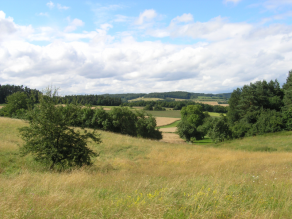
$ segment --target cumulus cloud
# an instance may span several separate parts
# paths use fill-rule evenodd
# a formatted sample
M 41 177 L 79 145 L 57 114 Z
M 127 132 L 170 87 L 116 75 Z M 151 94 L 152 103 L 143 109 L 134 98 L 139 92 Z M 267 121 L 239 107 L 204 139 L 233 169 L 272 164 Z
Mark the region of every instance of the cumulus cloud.
M 183 22 L 189 22 L 193 21 L 193 17 L 192 14 L 188 13 L 190 14 L 183 14 L 182 16 L 178 16 L 171 21 L 174 22 L 178 22 L 176 23 Z
M 157 15 L 156 11 L 152 9 L 148 9 L 141 13 L 140 14 L 138 18 L 135 23 L 135 24 L 140 25 L 141 25 L 145 22 L 150 21 L 157 16 Z
M 185 16 L 183 15 L 172 20 L 170 24 L 167 28 L 161 29 L 149 30 L 148 33 L 153 36 L 158 37 L 164 37 L 168 36 L 175 37 L 190 37 L 194 39 L 204 39 L 212 41 L 218 41 L 226 39 L 233 37 L 241 37 L 249 33 L 252 28 L 252 25 L 245 23 L 230 23 L 226 18 L 218 17 L 214 18 L 209 21 L 205 22 L 191 22 L 186 24 L 182 24 L 173 21 L 182 19 L 187 20 L 186 18 L 189 18 L 188 21 L 191 21 L 191 16 L 189 15 Z
M 81 20 L 76 18 L 71 21 L 70 17 L 68 17 L 67 20 L 69 21 L 69 25 L 65 28 L 64 32 L 71 32 L 75 30 L 79 27 L 83 26 L 84 24 L 85 23 Z
M 92 93 L 158 92 L 176 90 L 185 90 L 193 92 L 203 92 L 210 93 L 229 92 L 233 89 L 256 80 L 269 80 L 278 78 L 282 84 L 285 80 L 288 72 L 291 68 L 292 58 L 292 25 L 273 25 L 258 27 L 244 23 L 231 23 L 222 18 L 216 18 L 207 22 L 176 23 L 168 33 L 175 36 L 172 30 L 180 30 L 180 36 L 200 37 L 211 41 L 189 45 L 174 45 L 158 41 L 154 42 L 147 41 L 138 43 L 131 35 L 124 36 L 120 41 L 113 41 L 114 37 L 106 33 L 112 26 L 107 23 L 102 24 L 99 29 L 89 32 L 76 33 L 66 32 L 54 32 L 54 28 L 44 27 L 39 30 L 33 30 L 28 26 L 22 26 L 15 24 L 12 18 L 6 18 L 4 13 L 0 11 L 0 37 L 4 33 L 8 36 L 0 41 L 0 78 L 1 84 L 23 84 L 30 87 L 41 89 L 51 84 L 61 87 L 63 94 Z M 40 39 L 42 35 L 50 37 L 51 43 L 45 46 L 34 45 L 31 41 L 34 37 Z M 89 42 L 84 42 L 79 39 L 89 38 Z M 81 24 L 80 20 L 74 24 Z

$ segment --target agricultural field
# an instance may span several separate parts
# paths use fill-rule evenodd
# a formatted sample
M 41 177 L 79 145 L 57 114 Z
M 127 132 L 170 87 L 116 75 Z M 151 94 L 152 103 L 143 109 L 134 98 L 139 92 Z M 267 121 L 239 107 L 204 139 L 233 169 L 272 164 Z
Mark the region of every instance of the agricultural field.
M 207 99 L 201 98 L 197 98 L 199 99 L 191 99 L 189 100 L 194 102 L 206 104 L 214 106 L 216 105 L 225 106 L 229 106 L 229 104 L 220 104 L 217 102 L 226 102 L 226 100 L 222 99 L 213 99 L 211 98 Z M 175 101 L 185 101 L 189 99 L 187 99 L 175 99 Z
M 168 110 L 164 111 L 144 111 L 150 114 L 155 117 L 162 117 L 177 118 L 181 118 L 180 110 Z
M 94 166 L 63 172 L 49 171 L 43 166 L 35 162 L 30 156 L 24 157 L 19 157 L 18 146 L 24 144 L 18 135 L 18 128 L 28 125 L 25 121 L 0 117 L 0 218 L 149 218 L 290 218 L 292 214 L 292 180 L 292 154 L 290 150 L 292 146 L 292 132 L 284 132 L 242 139 L 219 144 L 205 144 L 168 143 L 137 138 L 100 131 L 102 141 L 101 145 L 88 144 L 93 149 L 101 155 L 94 159 Z M 274 148 L 267 152 L 263 147 Z M 172 133 L 165 133 L 170 139 Z
M 159 117 L 155 117 L 156 121 L 157 127 L 160 127 L 176 123 L 176 121 L 177 123 L 179 119 L 180 121 L 180 118 L 175 118 Z
M 229 104 L 218 104 L 218 102 L 217 101 L 213 101 L 207 100 L 209 101 L 201 100 L 196 100 L 198 99 L 194 100 L 194 102 L 196 102 L 210 105 L 215 106 L 216 105 L 225 106 L 229 106 Z
M 127 101 L 131 102 L 144 100 L 142 101 L 153 101 L 164 100 L 160 98 L 145 98 L 141 97 L 139 98 L 134 99 L 130 100 Z

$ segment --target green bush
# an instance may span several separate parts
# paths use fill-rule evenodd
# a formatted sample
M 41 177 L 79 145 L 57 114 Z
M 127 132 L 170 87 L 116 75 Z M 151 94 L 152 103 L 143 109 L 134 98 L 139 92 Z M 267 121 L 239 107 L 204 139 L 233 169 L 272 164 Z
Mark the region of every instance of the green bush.
M 138 120 L 136 124 L 137 134 L 138 138 L 139 137 L 154 139 L 158 139 L 156 140 L 162 139 L 162 135 L 160 131 L 156 129 L 156 122 L 155 118 L 151 115 L 147 114 L 145 116 L 144 112 L 141 112 L 137 111 L 136 114 L 138 118 Z
M 182 138 L 187 139 L 185 140 L 190 142 L 191 138 L 198 140 L 200 140 L 204 138 L 204 132 L 200 129 L 197 128 L 202 125 L 204 121 L 205 118 L 209 116 L 209 114 L 205 113 L 204 114 L 203 107 L 200 105 L 190 105 L 186 107 L 183 107 L 181 111 L 182 119 L 180 123 L 179 123 L 177 127 L 179 136 Z
M 33 106 L 33 100 L 32 102 L 25 92 L 17 92 L 10 95 L 6 98 L 6 103 L 7 103 L 1 110 L 1 115 L 4 116 L 10 117 L 14 117 L 18 118 L 18 116 L 22 118 L 25 117 L 26 112 L 25 112 L 28 108 Z
M 22 154 L 23 155 L 32 154 L 35 159 L 51 167 L 49 169 L 54 169 L 55 165 L 59 166 L 63 168 L 67 167 L 87 165 L 91 165 L 91 157 L 98 156 L 95 152 L 87 147 L 88 140 L 91 139 L 96 143 L 100 143 L 100 137 L 93 132 L 87 132 L 85 129 L 83 134 L 81 132 L 69 127 L 75 119 L 73 114 L 75 106 L 69 105 L 65 108 L 62 106 L 55 107 L 58 100 L 56 91 L 54 92 L 48 89 L 44 95 L 40 95 L 39 100 L 40 100 L 40 104 L 28 113 L 29 126 L 27 127 L 20 128 L 20 134 L 25 143 L 20 149 Z

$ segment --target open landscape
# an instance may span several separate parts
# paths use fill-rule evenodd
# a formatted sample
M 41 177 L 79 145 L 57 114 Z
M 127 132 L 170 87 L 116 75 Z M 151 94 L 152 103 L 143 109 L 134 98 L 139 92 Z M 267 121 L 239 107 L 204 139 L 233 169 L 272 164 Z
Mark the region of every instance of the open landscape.
M 0 219 L 202 219 L 291 219 L 292 212 L 292 0 L 233 0 L 193 1 L 161 0 L 157 1 L 111 0 L 94 0 L 84 1 L 52 0 L 28 1 L 10 0 L 0 2 Z
M 177 143 L 172 144 L 99 131 L 102 137 L 102 144 L 96 145 L 90 143 L 90 147 L 99 153 L 99 157 L 95 158 L 93 166 L 65 172 L 48 171 L 45 167 L 33 161 L 31 156 L 19 157 L 18 146 L 24 144 L 18 135 L 18 127 L 28 126 L 25 121 L 1 117 L 0 122 L 0 218 L 7 218 L 290 218 L 292 211 L 291 207 L 292 185 L 292 158 L 291 149 L 292 136 L 290 132 L 286 132 L 237 140 L 226 143 L 202 145 Z M 264 151 L 266 147 L 275 149 L 268 152 Z

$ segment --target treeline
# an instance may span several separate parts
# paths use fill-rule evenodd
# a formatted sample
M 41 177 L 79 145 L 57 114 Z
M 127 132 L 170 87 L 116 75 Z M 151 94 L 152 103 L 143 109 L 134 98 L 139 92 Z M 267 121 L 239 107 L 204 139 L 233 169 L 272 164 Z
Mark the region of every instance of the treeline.
M 115 98 L 120 98 L 122 102 L 128 102 L 126 101 L 130 100 L 142 97 L 146 94 L 144 93 L 145 94 L 141 93 L 127 93 L 125 94 L 104 94 L 102 95 L 107 96 Z
M 89 105 L 108 106 L 118 106 L 122 104 L 121 98 L 117 97 L 106 96 L 100 95 L 67 95 L 63 97 L 60 97 L 60 103 L 68 103 L 66 104 L 77 103 L 83 105 Z
M 239 138 L 250 136 L 260 135 L 265 133 L 276 132 L 284 130 L 292 130 L 292 71 L 290 71 L 285 84 L 281 87 L 277 80 L 268 82 L 266 81 L 258 81 L 234 90 L 229 100 L 229 108 L 227 116 L 221 116 L 221 118 L 211 118 L 208 114 L 204 113 L 201 106 L 188 106 L 183 108 L 181 112 L 182 116 L 182 120 L 178 127 L 178 131 L 181 137 L 182 137 L 189 141 L 193 141 L 201 139 L 206 135 L 212 138 L 215 142 L 223 141 L 228 139 Z
M 185 99 L 187 100 L 192 99 L 196 99 L 200 96 L 213 98 L 218 99 L 226 99 L 230 98 L 231 94 L 231 93 L 214 94 L 194 93 L 182 91 L 174 91 L 170 92 L 156 92 L 147 94 L 145 93 L 136 93 L 116 94 L 104 94 L 104 96 L 108 96 L 112 97 L 121 98 L 122 102 L 127 102 L 128 100 L 132 100 L 138 98 L 144 97 L 145 98 L 153 98 L 168 99 L 172 98 L 173 99 Z
M 139 111 L 134 112 L 126 107 L 114 107 L 111 111 L 107 112 L 101 108 L 92 109 L 91 107 L 85 107 L 79 104 L 72 104 L 60 105 L 52 105 L 57 108 L 56 112 L 60 114 L 59 117 L 70 118 L 70 121 L 66 121 L 67 125 L 78 127 L 99 129 L 133 136 L 154 139 L 162 139 L 161 131 L 156 130 L 156 121 L 153 116 Z M 6 98 L 7 103 L 4 107 L 0 109 L 0 116 L 12 117 L 13 118 L 26 119 L 30 120 L 31 111 L 35 116 L 40 109 L 31 99 L 31 97 L 26 95 L 24 92 L 16 92 Z M 54 98 L 54 103 L 57 104 L 61 102 L 61 98 L 57 96 L 43 98 L 43 94 L 39 94 L 43 100 L 47 99 L 51 102 L 51 98 Z
M 192 101 L 182 101 L 164 100 L 161 100 L 157 101 L 139 101 L 122 103 L 121 105 L 124 106 L 131 106 L 129 107 L 138 106 L 150 108 L 173 108 L 173 110 L 180 110 L 184 107 L 190 105 L 198 105 L 202 106 L 203 110 L 206 111 L 210 112 L 227 113 L 228 109 L 228 107 L 226 107 L 218 105 L 213 106 L 208 104 L 199 103 Z
M 34 98 L 35 102 L 38 102 L 38 94 L 41 92 L 35 89 L 31 89 L 27 87 L 22 86 L 24 85 L 19 86 L 15 85 L 11 85 L 7 84 L 8 85 L 1 85 L 0 83 L 0 104 L 2 104 L 6 102 L 6 98 L 10 95 L 17 92 L 22 92 L 24 93 L 28 96 L 34 95 Z

